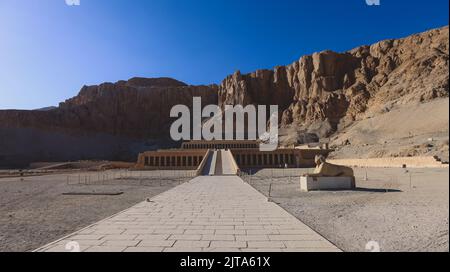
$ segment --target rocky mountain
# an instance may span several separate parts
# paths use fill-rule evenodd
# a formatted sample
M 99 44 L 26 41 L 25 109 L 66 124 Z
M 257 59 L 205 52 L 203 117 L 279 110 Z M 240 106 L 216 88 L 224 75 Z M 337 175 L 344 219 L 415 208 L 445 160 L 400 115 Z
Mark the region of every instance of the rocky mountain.
M 26 111 L 9 110 L 0 112 L 0 165 L 25 165 L 32 161 L 94 159 L 110 159 L 133 160 L 139 151 L 170 145 L 169 129 L 171 124 L 169 113 L 173 105 L 180 104 L 191 105 L 193 96 L 201 96 L 203 104 L 241 104 L 280 105 L 281 139 L 283 145 L 296 144 L 320 139 L 330 141 L 339 149 L 340 141 L 350 142 L 354 140 L 341 136 L 355 128 L 358 123 L 412 105 L 423 104 L 441 98 L 448 100 L 449 88 L 449 26 L 400 39 L 382 41 L 370 46 L 363 46 L 341 53 L 326 51 L 303 57 L 289 65 L 276 67 L 272 70 L 259 70 L 249 74 L 235 73 L 225 78 L 219 86 L 190 86 L 171 78 L 138 78 L 95 86 L 84 86 L 78 95 L 60 104 L 58 108 L 46 110 Z M 447 128 L 447 150 L 448 146 L 448 132 Z
M 341 53 L 326 51 L 306 56 L 290 65 L 277 67 L 273 70 L 260 70 L 249 74 L 243 75 L 238 72 L 226 78 L 219 87 L 219 104 L 279 104 L 281 111 L 281 124 L 285 127 L 294 125 L 299 129 L 325 127 L 329 129 L 319 131 L 322 137 L 332 135 L 340 126 L 344 127 L 353 122 L 374 114 L 385 112 L 397 105 L 419 102 L 425 102 L 440 97 L 448 97 L 449 27 L 445 27 L 408 37 L 404 39 L 382 41 L 370 46 L 362 46 L 347 52 Z
M 56 109 L 58 107 L 50 106 L 49 107 L 45 107 L 37 109 L 34 110 L 38 111 L 47 111 Z
M 217 103 L 216 86 L 189 86 L 176 80 L 165 78 L 152 79 L 134 78 L 127 81 L 120 81 L 116 83 L 106 83 L 96 86 L 84 86 L 77 96 L 61 103 L 58 108 L 45 111 L 21 111 L 13 110 L 0 112 L 0 122 L 2 127 L 24 127 L 73 133 L 84 132 L 108 133 L 117 136 L 123 136 L 141 139 L 163 137 L 170 126 L 170 111 L 173 106 L 178 104 L 191 105 L 193 96 L 202 97 L 203 101 L 210 103 Z
M 126 160 L 134 160 L 139 152 L 160 147 L 174 145 L 170 141 L 169 131 L 171 123 L 170 110 L 174 105 L 181 104 L 188 106 L 192 105 L 192 97 L 201 97 L 204 103 L 217 104 L 217 86 L 190 86 L 170 78 L 133 78 L 129 80 L 92 86 L 84 86 L 76 97 L 70 99 L 60 104 L 58 108 L 45 111 L 26 111 L 12 110 L 0 111 L 0 165 L 15 165 L 22 166 L 34 161 L 61 161 L 87 159 Z

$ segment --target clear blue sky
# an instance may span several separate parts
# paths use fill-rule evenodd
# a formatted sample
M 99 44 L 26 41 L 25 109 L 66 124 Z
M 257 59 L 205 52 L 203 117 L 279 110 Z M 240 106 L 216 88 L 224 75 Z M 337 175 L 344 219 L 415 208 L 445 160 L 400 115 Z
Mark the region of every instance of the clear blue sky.
M 270 68 L 291 63 L 303 55 L 327 49 L 345 51 L 363 44 L 369 44 L 383 39 L 402 37 L 448 24 L 448 0 L 419 1 L 405 0 L 381 0 L 381 6 L 367 6 L 364 0 L 314 0 L 308 1 L 290 0 L 177 0 L 81 0 L 81 6 L 67 6 L 64 0 L 0 0 L 0 109 L 12 108 L 31 109 L 54 105 L 77 94 L 81 86 L 115 81 L 136 76 L 152 77 L 169 76 L 190 84 L 203 84 L 218 83 L 226 76 L 237 70 L 248 72 L 261 68 Z

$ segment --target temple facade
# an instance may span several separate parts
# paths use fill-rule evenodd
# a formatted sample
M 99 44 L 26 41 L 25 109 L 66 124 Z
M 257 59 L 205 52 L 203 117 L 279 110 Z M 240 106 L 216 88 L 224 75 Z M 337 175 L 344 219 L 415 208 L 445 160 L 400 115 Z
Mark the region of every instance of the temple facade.
M 232 155 L 233 165 L 237 165 L 240 169 L 249 168 L 307 168 L 315 166 L 314 159 L 316 155 L 322 155 L 326 156 L 332 151 L 327 148 L 280 148 L 274 151 L 259 151 L 259 142 L 244 140 L 233 140 L 231 141 L 192 141 L 184 142 L 180 149 L 150 151 L 139 154 L 137 164 L 137 168 L 141 169 L 156 170 L 197 170 L 201 173 L 201 168 L 215 155 L 215 151 L 225 150 L 230 151 Z

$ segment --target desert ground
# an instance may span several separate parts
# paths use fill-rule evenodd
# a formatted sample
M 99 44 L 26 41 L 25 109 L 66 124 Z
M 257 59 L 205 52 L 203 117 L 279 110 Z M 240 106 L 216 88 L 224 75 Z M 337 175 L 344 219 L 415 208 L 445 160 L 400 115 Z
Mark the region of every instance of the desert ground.
M 330 156 L 332 158 L 370 158 L 393 157 L 436 156 L 445 161 L 449 162 L 449 98 L 437 99 L 427 103 L 420 103 L 394 106 L 386 104 L 383 113 L 367 113 L 367 118 L 357 122 L 344 129 L 330 139 L 331 146 L 336 149 Z
M 320 191 L 304 193 L 299 191 L 299 177 L 301 173 L 311 172 L 313 169 L 293 170 L 277 170 L 265 169 L 244 177 L 247 182 L 292 214 L 340 248 L 345 251 L 367 251 L 366 246 L 369 241 L 374 241 L 378 243 L 381 251 L 449 251 L 449 168 L 412 169 L 390 168 L 355 168 L 358 189 L 354 191 Z
M 17 252 L 30 251 L 103 219 L 128 208 L 148 198 L 161 193 L 192 178 L 193 173 L 189 171 L 171 171 L 133 172 L 113 170 L 102 172 L 77 172 L 46 175 L 5 178 L 0 178 L 0 252 Z
M 299 176 L 314 169 L 278 169 L 246 170 L 240 175 L 244 180 L 340 248 L 345 251 L 366 251 L 366 244 L 370 241 L 378 242 L 381 251 L 449 251 L 449 182 L 449 168 L 410 169 L 392 168 L 355 168 L 358 189 L 354 191 L 322 191 L 303 193 L 299 191 Z M 136 171 L 110 170 L 102 172 L 65 172 L 33 176 L 0 178 L 0 251 L 30 251 L 119 212 L 191 179 L 193 175 L 193 171 Z

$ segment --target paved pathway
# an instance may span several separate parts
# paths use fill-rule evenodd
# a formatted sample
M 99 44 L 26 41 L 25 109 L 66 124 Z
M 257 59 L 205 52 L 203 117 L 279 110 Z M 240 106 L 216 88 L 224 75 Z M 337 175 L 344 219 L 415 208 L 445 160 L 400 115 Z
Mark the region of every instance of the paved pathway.
M 139 252 L 208 251 L 233 252 L 242 251 L 339 251 L 339 249 L 274 203 L 268 202 L 266 197 L 236 176 L 199 177 L 152 198 L 150 202 L 143 202 L 114 216 L 99 222 L 67 237 L 38 249 L 37 251 L 66 251 L 67 242 L 74 241 L 78 243 L 81 251 L 100 251 L 104 252 L 113 251 Z

